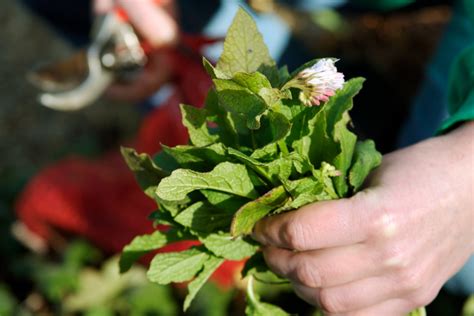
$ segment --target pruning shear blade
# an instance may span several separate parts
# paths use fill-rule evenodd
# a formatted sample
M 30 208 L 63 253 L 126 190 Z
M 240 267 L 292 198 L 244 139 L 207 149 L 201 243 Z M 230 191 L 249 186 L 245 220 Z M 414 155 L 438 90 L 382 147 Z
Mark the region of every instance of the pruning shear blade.
M 52 109 L 63 111 L 76 111 L 88 106 L 98 99 L 110 84 L 116 79 L 130 79 L 143 67 L 147 60 L 146 56 L 139 39 L 132 26 L 125 21 L 119 18 L 115 12 L 111 12 L 102 17 L 98 17 L 95 23 L 96 32 L 92 42 L 86 51 L 76 53 L 67 60 L 44 66 L 32 71 L 28 76 L 29 81 L 42 91 L 38 99 L 41 104 Z

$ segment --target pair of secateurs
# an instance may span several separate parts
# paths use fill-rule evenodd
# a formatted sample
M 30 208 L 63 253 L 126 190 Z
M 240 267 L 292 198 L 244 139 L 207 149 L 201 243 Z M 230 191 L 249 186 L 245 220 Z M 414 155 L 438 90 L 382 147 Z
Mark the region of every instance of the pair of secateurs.
M 80 51 L 69 58 L 55 63 L 38 67 L 29 73 L 27 77 L 31 83 L 41 90 L 39 101 L 43 106 L 62 111 L 73 111 L 81 109 L 91 104 L 100 97 L 107 87 L 115 80 L 132 80 L 147 62 L 147 58 L 145 46 L 138 36 L 134 29 L 128 21 L 126 16 L 120 8 L 102 16 L 98 16 L 94 22 L 91 44 L 85 49 Z

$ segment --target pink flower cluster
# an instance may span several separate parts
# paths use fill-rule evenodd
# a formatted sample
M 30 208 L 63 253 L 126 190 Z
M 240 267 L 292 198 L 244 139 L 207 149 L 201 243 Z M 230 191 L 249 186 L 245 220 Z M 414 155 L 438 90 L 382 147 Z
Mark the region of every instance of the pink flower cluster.
M 334 95 L 336 90 L 341 89 L 344 84 L 344 75 L 338 71 L 334 64 L 336 60 L 330 59 L 321 59 L 314 65 L 301 71 L 296 77 L 301 81 L 302 81 L 305 87 L 300 95 L 301 101 L 308 106 L 313 105 L 320 105 L 321 101 L 325 102 L 329 100 L 329 97 Z

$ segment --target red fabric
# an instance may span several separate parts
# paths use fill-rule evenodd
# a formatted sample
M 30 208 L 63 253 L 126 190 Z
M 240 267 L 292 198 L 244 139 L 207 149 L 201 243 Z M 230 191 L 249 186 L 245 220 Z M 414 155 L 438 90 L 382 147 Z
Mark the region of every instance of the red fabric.
M 16 205 L 17 216 L 29 229 L 47 241 L 51 240 L 57 232 L 62 232 L 83 236 L 109 253 L 118 253 L 134 236 L 153 232 L 152 224 L 147 218 L 157 205 L 143 193 L 137 184 L 132 173 L 125 164 L 118 150 L 105 154 L 101 159 L 91 160 L 79 157 L 69 157 L 42 170 L 30 181 L 18 199 Z M 188 137 L 187 130 L 182 126 L 179 110 L 179 103 L 183 102 L 201 106 L 211 83 L 201 64 L 180 54 L 174 53 L 172 57 L 176 75 L 175 82 L 176 88 L 173 94 L 167 101 L 144 118 L 136 139 L 131 143 L 138 151 L 153 154 L 160 150 L 160 144 L 171 146 L 187 143 Z M 213 279 L 219 284 L 225 287 L 232 286 L 236 274 L 242 267 L 242 262 L 227 262 L 214 274 Z M 183 250 L 196 243 L 187 241 L 167 246 L 160 251 Z

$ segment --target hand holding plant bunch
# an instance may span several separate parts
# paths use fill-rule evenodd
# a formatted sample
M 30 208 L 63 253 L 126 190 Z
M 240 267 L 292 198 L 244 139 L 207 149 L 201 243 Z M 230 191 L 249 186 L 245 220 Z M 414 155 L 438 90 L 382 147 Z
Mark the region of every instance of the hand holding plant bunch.
M 281 308 L 261 302 L 253 287 L 254 282 L 263 282 L 280 278 L 270 271 L 263 258 L 275 272 L 291 281 L 297 293 L 308 302 L 321 305 L 330 315 L 381 315 L 402 314 L 427 303 L 442 284 L 465 260 L 467 251 L 456 252 L 455 265 L 443 264 L 446 268 L 434 282 L 425 282 L 425 276 L 432 276 L 428 259 L 445 258 L 445 251 L 434 252 L 430 258 L 421 250 L 437 240 L 415 240 L 416 234 L 411 228 L 414 224 L 429 227 L 435 236 L 445 233 L 431 221 L 427 210 L 424 218 L 406 214 L 402 217 L 380 201 L 388 201 L 400 208 L 409 206 L 409 193 L 415 190 L 424 197 L 429 190 L 419 189 L 417 185 L 426 181 L 426 169 L 417 153 L 436 148 L 436 142 L 448 142 L 448 138 L 441 138 L 389 155 L 383 165 L 370 179 L 373 187 L 347 200 L 360 189 L 370 172 L 381 163 L 381 157 L 371 140 L 361 141 L 347 127 L 353 98 L 362 87 L 363 78 L 347 80 L 336 70 L 334 58 L 311 61 L 290 74 L 285 67 L 277 68 L 251 18 L 245 11 L 240 9 L 228 33 L 222 55 L 215 68 L 206 59 L 203 64 L 214 82 L 203 109 L 181 105 L 183 121 L 189 132 L 190 145 L 166 147 L 153 158 L 130 149 L 123 149 L 124 157 L 147 195 L 157 202 L 159 209 L 150 216 L 154 223 L 169 225 L 169 230 L 137 237 L 125 248 L 121 258 L 121 270 L 125 271 L 142 255 L 176 241 L 193 240 L 200 244 L 182 252 L 159 253 L 152 259 L 147 276 L 153 282 L 164 284 L 189 281 L 184 310 L 188 308 L 196 294 L 206 281 L 225 260 L 247 260 L 241 276 L 247 279 L 247 315 L 287 315 Z M 400 162 L 408 153 L 416 170 L 408 172 L 406 165 Z M 397 248 L 406 245 L 411 257 Z M 412 207 L 419 209 L 424 205 L 412 201 Z M 405 174 L 410 183 L 402 183 L 400 177 Z M 411 313 L 422 315 L 423 309 Z M 399 200 L 392 192 L 400 192 Z

